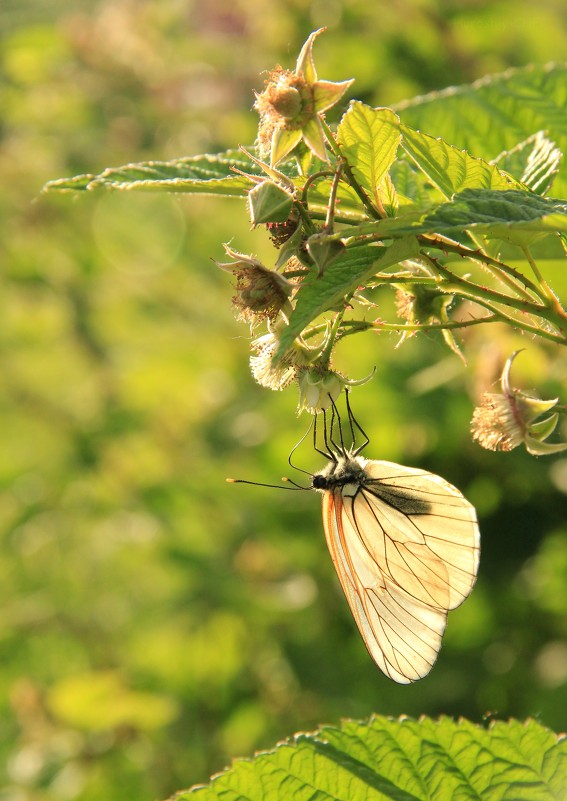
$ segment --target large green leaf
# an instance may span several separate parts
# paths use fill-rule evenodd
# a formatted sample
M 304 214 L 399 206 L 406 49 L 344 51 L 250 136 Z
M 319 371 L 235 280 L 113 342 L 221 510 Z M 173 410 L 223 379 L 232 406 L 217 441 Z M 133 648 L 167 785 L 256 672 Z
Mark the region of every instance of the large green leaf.
M 314 270 L 304 281 L 298 293 L 295 308 L 290 317 L 289 324 L 280 338 L 280 347 L 274 358 L 282 356 L 292 342 L 312 320 L 321 314 L 342 304 L 345 297 L 362 285 L 372 276 L 378 272 L 403 260 L 417 256 L 419 248 L 414 237 L 407 237 L 394 241 L 389 247 L 379 244 L 357 247 L 347 251 L 345 255 L 330 264 L 320 277 Z
M 544 65 L 534 65 L 484 78 L 472 84 L 449 88 L 399 103 L 393 107 L 404 123 L 436 137 L 440 136 L 446 141 L 486 159 L 494 159 L 503 151 L 511 149 L 538 131 L 545 130 L 549 139 L 555 142 L 563 153 L 567 153 L 567 63 Z M 567 196 L 567 164 L 564 158 L 553 188 L 554 195 L 562 197 Z
M 350 227 L 348 231 L 349 236 L 371 235 L 386 238 L 404 238 L 411 234 L 436 234 L 453 235 L 471 229 L 490 237 L 505 239 L 512 242 L 525 242 L 551 233 L 567 231 L 567 203 L 549 198 L 544 198 L 534 193 L 523 190 L 494 191 L 487 189 L 467 189 L 454 195 L 451 201 L 434 206 L 428 211 L 409 210 L 395 218 L 386 219 Z
M 516 721 L 496 722 L 485 728 L 463 720 L 457 722 L 445 717 L 438 719 L 393 719 L 377 716 L 367 721 L 346 721 L 339 727 L 325 727 L 311 734 L 300 734 L 269 752 L 259 754 L 252 760 L 238 760 L 225 772 L 214 777 L 209 785 L 192 788 L 175 796 L 176 801 L 191 799 L 198 801 L 314 801 L 464 801 L 564 801 L 567 796 L 567 739 L 554 733 L 532 720 L 522 723 Z
M 378 190 L 395 159 L 401 136 L 398 125 L 399 121 L 397 115 L 388 108 L 378 108 L 374 109 L 359 101 L 353 101 L 338 126 L 337 135 L 342 153 L 348 161 L 357 180 L 375 202 L 378 198 Z
M 234 172 L 233 167 L 253 175 L 263 175 L 261 169 L 240 150 L 230 150 L 219 154 L 210 154 L 173 160 L 164 162 L 152 161 L 126 165 L 115 168 L 108 168 L 98 175 L 86 175 L 52 181 L 45 185 L 44 191 L 66 191 L 91 190 L 103 187 L 122 190 L 179 192 L 244 197 L 253 184 L 252 180 Z
M 404 125 L 400 125 L 403 134 L 402 145 L 404 149 L 415 163 L 448 200 L 454 193 L 470 188 L 506 189 L 517 185 L 513 179 L 507 177 L 495 167 L 482 159 L 477 158 L 439 138 L 435 138 Z
M 511 174 L 536 193 L 544 195 L 550 191 L 561 164 L 562 158 L 561 152 L 550 139 L 546 136 L 545 132 L 539 132 L 520 143 L 512 150 L 504 152 L 496 161 L 499 168 Z
M 443 204 L 426 216 L 420 225 L 420 232 L 426 233 L 436 232 L 449 234 L 469 229 L 473 229 L 492 238 L 499 238 L 520 244 L 557 231 L 567 231 L 567 203 L 541 197 L 533 193 L 516 190 L 500 192 L 468 189 L 456 195 L 451 203 Z

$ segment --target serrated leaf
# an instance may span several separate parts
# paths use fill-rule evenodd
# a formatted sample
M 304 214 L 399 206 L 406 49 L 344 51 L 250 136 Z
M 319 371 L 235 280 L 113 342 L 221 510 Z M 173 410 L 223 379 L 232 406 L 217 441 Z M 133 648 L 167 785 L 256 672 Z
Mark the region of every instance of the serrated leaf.
M 550 189 L 559 170 L 562 158 L 561 152 L 542 130 L 533 136 L 520 143 L 514 148 L 499 155 L 494 161 L 500 168 L 514 176 L 532 191 L 544 196 Z
M 497 167 L 454 146 L 439 138 L 435 138 L 415 130 L 405 125 L 401 125 L 403 148 L 418 167 L 440 191 L 445 198 L 450 199 L 454 194 L 467 188 L 482 189 L 506 189 L 515 186 L 516 182 L 499 171 Z
M 419 209 L 430 208 L 434 201 L 432 194 L 434 190 L 428 182 L 424 174 L 416 168 L 414 164 L 406 157 L 397 159 L 392 166 L 390 173 L 393 182 L 397 192 L 400 207 L 412 204 Z
M 213 778 L 208 786 L 196 787 L 176 795 L 176 801 L 192 799 L 199 801 L 290 801 L 406 801 L 540 801 L 565 801 L 567 786 L 567 740 L 532 720 L 523 723 L 516 721 L 496 722 L 485 728 L 464 720 L 455 721 L 448 718 L 395 719 L 377 716 L 367 721 L 346 721 L 339 727 L 325 727 L 311 734 L 301 734 L 270 752 L 258 754 L 252 761 L 238 760 L 227 771 Z
M 43 187 L 42 192 L 67 192 L 87 190 L 92 181 L 96 179 L 97 176 L 90 174 L 84 174 L 69 178 L 57 179 L 50 181 Z
M 517 244 L 527 244 L 540 236 L 559 231 L 567 231 L 567 203 L 551 199 L 543 198 L 533 193 L 517 190 L 511 190 L 500 192 L 467 189 L 456 195 L 451 203 L 442 204 L 434 211 L 426 216 L 416 230 L 420 233 L 452 233 L 469 229 L 473 229 L 491 238 L 498 238 Z
M 276 361 L 285 352 L 292 342 L 311 321 L 321 314 L 341 304 L 345 296 L 354 291 L 376 273 L 390 266 L 417 255 L 420 250 L 414 237 L 407 237 L 396 241 L 388 247 L 381 245 L 369 245 L 353 248 L 342 257 L 331 263 L 319 278 L 314 271 L 304 280 L 296 296 L 296 303 L 288 325 L 281 337 L 279 350 L 274 357 Z
M 534 193 L 520 190 L 495 191 L 467 189 L 455 195 L 451 201 L 437 205 L 428 212 L 407 208 L 398 217 L 363 223 L 348 229 L 349 236 L 366 235 L 379 236 L 383 238 L 402 238 L 411 235 L 433 234 L 437 233 L 453 236 L 470 229 L 489 237 L 503 239 L 518 244 L 526 244 L 542 236 L 567 231 L 567 203 L 549 198 L 543 198 Z
M 401 137 L 398 127 L 399 120 L 396 114 L 387 108 L 372 108 L 358 101 L 353 101 L 344 115 L 337 129 L 337 137 L 342 153 L 347 160 L 358 182 L 375 202 L 379 199 L 378 190 L 395 159 Z
M 262 170 L 239 150 L 230 150 L 220 154 L 210 154 L 167 161 L 152 161 L 125 165 L 115 168 L 108 168 L 98 175 L 77 176 L 70 179 L 61 179 L 49 182 L 44 187 L 43 192 L 62 191 L 91 190 L 102 188 L 132 191 L 160 191 L 240 197 L 245 197 L 253 182 L 246 176 L 235 174 L 233 167 L 254 175 L 263 175 Z
M 381 206 L 383 207 L 388 217 L 395 217 L 397 214 L 399 206 L 399 202 L 395 186 L 389 174 L 387 174 L 382 182 L 378 187 L 377 192 Z
M 438 136 L 487 160 L 492 160 L 504 151 L 512 149 L 520 142 L 543 129 L 563 153 L 567 152 L 567 115 L 564 110 L 567 93 L 567 63 L 543 65 L 533 65 L 486 77 L 474 83 L 427 94 L 393 106 L 403 122 L 422 131 Z M 567 165 L 564 159 L 554 184 L 554 193 L 561 197 L 567 196 Z

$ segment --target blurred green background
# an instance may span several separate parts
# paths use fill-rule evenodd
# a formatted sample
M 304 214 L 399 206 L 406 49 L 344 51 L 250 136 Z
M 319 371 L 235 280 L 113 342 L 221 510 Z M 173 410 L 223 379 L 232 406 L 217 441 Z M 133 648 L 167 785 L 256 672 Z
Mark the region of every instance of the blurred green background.
M 45 180 L 137 161 L 211 152 L 254 140 L 253 89 L 263 89 L 263 71 L 278 63 L 291 67 L 310 30 L 329 25 L 314 49 L 320 78 L 357 80 L 351 95 L 379 106 L 515 66 L 565 59 L 567 13 L 563 0 L 480 2 L 476 0 L 294 0 L 280 5 L 264 0 L 3 0 L 0 10 L 0 251 L 2 255 L 0 425 L 0 597 L 0 760 L 4 801 L 155 799 L 206 779 L 237 755 L 249 755 L 300 729 L 376 712 L 395 715 L 536 716 L 559 731 L 567 726 L 567 458 L 533 460 L 524 453 L 490 454 L 471 444 L 468 429 L 474 399 L 495 380 L 503 360 L 517 347 L 528 348 L 513 367 L 516 378 L 552 398 L 564 391 L 567 358 L 497 328 L 466 333 L 467 369 L 435 339 L 414 337 L 397 350 L 394 334 L 343 342 L 336 365 L 357 379 L 377 367 L 375 380 L 352 395 L 356 413 L 373 440 L 367 456 L 395 460 L 441 473 L 477 504 L 484 541 L 479 581 L 471 598 L 451 615 L 440 659 L 428 678 L 407 688 L 383 678 L 368 656 L 340 591 L 324 541 L 318 496 L 224 484 L 227 475 L 272 482 L 289 471 L 286 455 L 308 426 L 308 416 L 296 417 L 296 389 L 274 394 L 255 385 L 248 371 L 248 330 L 232 318 L 230 279 L 210 262 L 224 257 L 222 241 L 271 263 L 273 251 L 263 232 L 251 232 L 243 203 L 135 193 L 36 198 Z M 295 459 L 306 470 L 319 470 L 322 461 L 305 445 Z

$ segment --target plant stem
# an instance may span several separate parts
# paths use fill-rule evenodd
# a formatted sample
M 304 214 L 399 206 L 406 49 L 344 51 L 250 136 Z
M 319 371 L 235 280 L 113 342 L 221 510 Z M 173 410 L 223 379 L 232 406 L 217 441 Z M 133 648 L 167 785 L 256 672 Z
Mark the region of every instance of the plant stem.
M 336 315 L 331 326 L 325 346 L 320 357 L 320 363 L 324 366 L 328 367 L 330 361 L 332 350 L 336 340 L 345 311 L 345 308 L 336 314 Z
M 481 244 L 470 230 L 469 235 L 477 247 L 478 256 L 476 260 L 480 261 L 485 267 L 495 278 L 526 299 L 531 301 L 533 298 L 525 289 L 528 279 L 510 266 L 486 256 L 483 252 Z M 532 290 L 541 301 L 543 299 L 537 287 L 529 282 L 532 286 Z
M 381 330 L 401 332 L 406 331 L 424 331 L 435 330 L 458 329 L 478 325 L 484 323 L 505 322 L 499 318 L 497 314 L 464 321 L 452 321 L 445 323 L 419 324 L 401 324 L 381 322 L 353 321 L 342 321 L 342 327 L 348 327 L 353 330 L 343 332 L 342 336 L 346 336 L 358 331 L 373 330 L 377 331 Z
M 310 234 L 314 233 L 315 229 L 310 214 L 305 207 L 304 203 L 301 201 L 296 201 L 294 206 L 301 218 L 303 222 L 306 234 Z
M 527 245 L 522 245 L 521 248 L 533 272 L 541 287 L 549 308 L 562 318 L 567 321 L 567 313 L 561 304 L 557 296 L 551 288 L 541 273 Z
M 439 277 L 438 284 L 440 290 L 444 292 L 453 292 L 474 300 L 485 306 L 492 309 L 487 303 L 489 301 L 513 308 L 523 313 L 528 313 L 545 319 L 561 331 L 562 327 L 556 318 L 554 311 L 547 306 L 509 296 L 487 287 L 482 287 L 456 275 L 451 272 L 430 255 L 422 253 L 423 259 L 428 262 Z M 560 340 L 567 344 L 565 338 L 561 336 Z

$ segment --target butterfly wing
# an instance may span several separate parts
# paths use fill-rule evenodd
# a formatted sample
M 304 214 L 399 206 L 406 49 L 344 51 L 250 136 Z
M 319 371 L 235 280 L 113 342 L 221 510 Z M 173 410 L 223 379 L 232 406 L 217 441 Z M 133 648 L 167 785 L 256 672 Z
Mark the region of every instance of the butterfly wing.
M 323 500 L 323 521 L 328 546 L 342 586 L 362 636 L 373 659 L 386 675 L 399 683 L 409 683 L 426 675 L 432 667 L 440 647 L 448 610 L 460 604 L 472 589 L 478 568 L 479 538 L 475 510 L 456 488 L 434 474 L 386 462 L 370 461 L 363 464 L 368 481 L 363 485 L 338 486 L 325 492 Z

